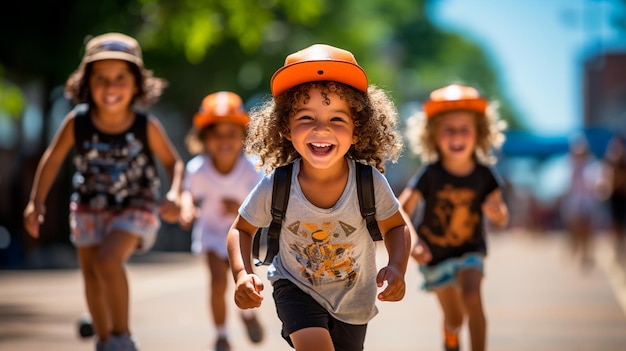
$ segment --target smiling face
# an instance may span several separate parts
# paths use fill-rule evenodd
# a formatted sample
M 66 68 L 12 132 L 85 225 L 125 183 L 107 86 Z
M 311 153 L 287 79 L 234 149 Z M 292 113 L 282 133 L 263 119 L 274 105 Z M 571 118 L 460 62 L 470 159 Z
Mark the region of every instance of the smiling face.
M 135 75 L 130 70 L 129 63 L 119 60 L 103 60 L 93 62 L 91 73 L 89 77 L 89 84 L 92 100 L 100 113 L 105 114 L 125 113 L 131 104 L 134 96 L 138 91 Z
M 465 111 L 452 111 L 438 117 L 435 135 L 435 143 L 442 159 L 453 161 L 472 161 L 477 141 L 477 132 L 476 119 L 473 113 Z
M 245 129 L 240 125 L 232 123 L 216 123 L 207 130 L 203 139 L 205 147 L 215 162 L 224 163 L 231 163 L 238 159 L 243 149 L 243 141 L 245 137 Z
M 294 147 L 302 158 L 305 165 L 309 165 L 317 169 L 328 169 L 334 166 L 343 165 L 345 155 L 357 139 L 354 135 L 354 125 L 350 110 L 346 102 L 336 94 L 331 92 L 323 95 L 320 89 L 312 87 L 307 96 L 303 96 L 297 104 L 295 113 L 289 119 L 289 133 L 286 137 L 291 141 Z

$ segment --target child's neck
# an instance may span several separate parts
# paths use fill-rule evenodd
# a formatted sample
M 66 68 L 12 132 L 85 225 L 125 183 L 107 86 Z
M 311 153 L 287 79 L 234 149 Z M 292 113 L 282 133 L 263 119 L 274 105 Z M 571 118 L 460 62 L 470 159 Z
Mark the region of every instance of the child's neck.
M 464 160 L 446 158 L 442 158 L 441 163 L 444 169 L 448 172 L 454 175 L 459 176 L 464 176 L 470 174 L 474 169 L 476 165 L 475 160 L 471 158 L 469 159 L 462 159 Z
M 298 181 L 303 193 L 309 202 L 320 208 L 329 208 L 333 207 L 342 195 L 348 181 L 349 167 L 346 158 L 344 160 L 328 169 L 318 169 L 302 160 L 300 171 L 298 175 Z
M 217 158 L 213 157 L 211 157 L 212 162 L 214 167 L 219 173 L 223 174 L 227 174 L 231 173 L 233 169 L 234 169 L 237 162 L 238 157 L 233 159 L 224 160 L 222 159 L 218 160 Z
M 122 113 L 110 114 L 105 114 L 95 108 L 92 114 L 92 120 L 97 129 L 103 132 L 108 133 L 118 133 L 123 132 L 129 128 L 134 121 L 134 112 L 130 110 L 127 110 Z

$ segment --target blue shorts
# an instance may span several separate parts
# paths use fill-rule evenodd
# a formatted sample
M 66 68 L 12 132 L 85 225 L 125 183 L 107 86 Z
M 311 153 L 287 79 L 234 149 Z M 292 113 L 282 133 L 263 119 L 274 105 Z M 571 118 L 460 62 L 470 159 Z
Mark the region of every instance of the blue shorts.
M 158 230 L 160 227 L 160 221 L 157 215 L 153 212 L 141 209 L 127 209 L 121 212 L 105 211 L 92 212 L 80 211 L 70 211 L 70 218 L 71 241 L 77 247 L 84 247 L 93 246 L 101 244 L 106 235 L 115 230 L 123 231 L 139 237 L 140 241 L 137 248 L 137 252 L 146 252 L 152 247 L 156 239 Z
M 315 327 L 326 328 L 329 332 L 336 351 L 348 351 L 363 350 L 367 324 L 361 325 L 354 325 L 343 322 L 336 319 L 323 307 L 308 294 L 303 291 L 289 280 L 285 279 L 280 279 L 273 283 L 273 296 L 275 303 L 278 316 L 282 323 L 282 336 L 293 348 L 293 344 L 289 335 L 297 331 L 306 328 Z
M 468 253 L 460 257 L 447 259 L 433 266 L 419 266 L 419 269 L 423 276 L 424 280 L 422 284 L 422 290 L 431 291 L 449 285 L 457 285 L 457 275 L 461 270 L 470 269 L 475 269 L 479 271 L 483 274 L 483 267 L 484 255 L 480 253 Z

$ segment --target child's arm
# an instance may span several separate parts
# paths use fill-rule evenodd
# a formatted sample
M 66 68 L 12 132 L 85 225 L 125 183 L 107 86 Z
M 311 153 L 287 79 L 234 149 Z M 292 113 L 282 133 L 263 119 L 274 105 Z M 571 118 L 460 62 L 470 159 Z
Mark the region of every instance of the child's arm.
M 172 223 L 178 221 L 180 212 L 179 203 L 180 205 L 180 197 L 182 186 L 182 180 L 184 172 L 184 164 L 177 151 L 170 140 L 158 119 L 150 116 L 148 126 L 148 138 L 151 151 L 158 157 L 165 169 L 171 182 L 170 187 L 159 210 L 162 218 L 166 221 Z
M 505 227 L 508 223 L 509 219 L 509 214 L 508 209 L 502 198 L 501 189 L 496 189 L 487 196 L 485 201 L 482 205 L 482 210 L 484 215 L 496 226 L 501 228 Z
M 399 301 L 404 297 L 406 288 L 404 277 L 406 271 L 410 249 L 411 240 L 408 227 L 405 222 L 401 211 L 398 211 L 389 218 L 382 221 L 378 221 L 379 228 L 383 234 L 384 242 L 388 253 L 389 259 L 387 266 L 381 269 L 378 274 L 376 280 L 379 287 L 383 286 L 384 280 L 388 283 L 387 288 L 378 294 L 378 299 L 382 301 Z
M 194 199 L 192 193 L 187 190 L 182 190 L 180 198 L 180 216 L 179 220 L 181 227 L 185 229 L 189 229 L 193 223 L 196 217 L 197 209 L 194 203 Z
M 421 193 L 417 189 L 413 189 L 406 187 L 398 198 L 401 205 L 401 209 L 406 223 L 409 229 L 410 236 L 414 241 L 412 246 L 411 255 L 417 262 L 419 264 L 426 264 L 432 259 L 432 255 L 428 246 L 420 239 L 418 234 L 412 223 L 410 214 L 413 214 L 422 197 Z
M 263 281 L 253 272 L 251 256 L 252 236 L 256 232 L 257 228 L 253 226 L 239 215 L 238 215 L 230 229 L 227 240 L 228 255 L 233 276 L 236 284 L 235 293 L 235 303 L 239 308 L 244 309 L 259 307 L 263 301 L 263 297 L 260 292 L 264 289 Z
M 39 227 L 44 221 L 44 217 L 46 213 L 45 201 L 49 191 L 56 178 L 58 172 L 74 142 L 74 121 L 73 114 L 66 117 L 55 137 L 42 156 L 38 165 L 33 182 L 29 201 L 23 213 L 25 230 L 33 237 L 37 238 L 39 235 Z

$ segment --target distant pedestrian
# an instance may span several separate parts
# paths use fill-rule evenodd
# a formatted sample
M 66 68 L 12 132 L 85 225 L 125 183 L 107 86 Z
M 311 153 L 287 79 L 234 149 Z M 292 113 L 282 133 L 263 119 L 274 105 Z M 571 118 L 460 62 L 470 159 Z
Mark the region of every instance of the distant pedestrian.
M 283 67 L 274 74 L 271 83 L 273 97 L 251 112 L 251 125 L 246 144 L 249 152 L 257 153 L 270 175 L 264 178 L 243 203 L 229 233 L 228 249 L 232 272 L 236 282 L 235 301 L 241 309 L 256 308 L 262 303 L 263 282 L 253 271 L 250 254 L 252 236 L 259 227 L 267 227 L 272 221 L 271 202 L 276 167 L 288 164 L 293 166 L 288 204 L 279 236 L 279 250 L 268 270 L 268 277 L 273 287 L 273 297 L 282 326 L 282 337 L 298 351 L 362 350 L 368 322 L 377 314 L 375 301 L 400 301 L 405 293 L 404 277 L 410 249 L 410 237 L 397 200 L 383 175 L 384 161 L 398 158 L 401 148 L 401 137 L 396 133 L 397 113 L 390 96 L 381 89 L 368 83 L 366 74 L 349 51 L 323 44 L 316 44 L 288 56 Z M 375 202 L 375 219 L 382 235 L 390 260 L 377 272 L 376 245 L 369 233 L 366 221 L 360 213 L 356 179 L 357 161 L 370 165 L 372 173 Z
M 138 104 L 146 106 L 159 97 L 165 83 L 144 67 L 140 46 L 134 38 L 118 33 L 108 33 L 92 38 L 86 45 L 85 53 L 77 70 L 67 79 L 66 92 L 74 102 L 83 104 L 68 114 L 53 140 L 43 155 L 37 169 L 28 204 L 24 212 L 24 225 L 31 236 L 39 237 L 39 226 L 44 220 L 46 212 L 45 200 L 62 164 L 71 148 L 76 149 L 72 161 L 77 170 L 73 177 L 74 192 L 70 201 L 70 218 L 71 240 L 77 249 L 79 262 L 84 282 L 84 292 L 97 337 L 96 351 L 132 351 L 138 349 L 129 327 L 129 285 L 124 263 L 135 252 L 145 252 L 153 246 L 160 224 L 159 215 L 168 222 L 177 222 L 179 214 L 178 204 L 184 165 L 160 123 L 155 117 L 137 109 Z M 160 202 L 160 187 L 155 158 L 161 161 L 171 181 L 171 185 L 164 199 Z
M 459 332 L 467 315 L 472 351 L 486 350 L 486 320 L 482 302 L 481 285 L 483 277 L 483 262 L 487 253 L 484 222 L 484 216 L 497 226 L 503 227 L 508 223 L 509 213 L 502 196 L 502 184 L 494 169 L 488 166 L 496 161 L 491 149 L 500 145 L 503 140 L 502 127 L 494 107 L 472 87 L 457 85 L 450 85 L 433 91 L 423 106 L 423 110 L 408 119 L 411 127 L 407 129 L 407 137 L 424 163 L 398 198 L 406 214 L 412 214 L 423 200 L 423 218 L 416 228 L 417 240 L 411 254 L 420 265 L 424 280 L 424 289 L 436 293 L 444 316 L 443 327 L 445 351 L 459 351 Z
M 569 145 L 569 152 L 568 156 L 570 176 L 566 189 L 561 198 L 561 217 L 570 236 L 570 241 L 572 252 L 578 259 L 582 268 L 588 269 L 594 266 L 594 259 L 592 253 L 593 219 L 594 213 L 599 204 L 597 190 L 600 174 L 599 164 L 591 152 L 586 138 L 582 133 L 571 138 Z
M 181 199 L 181 225 L 186 228 L 193 224 L 192 237 L 192 252 L 204 255 L 210 275 L 209 298 L 213 322 L 217 333 L 214 351 L 230 351 L 230 345 L 226 326 L 227 304 L 225 298 L 229 268 L 226 240 L 230 226 L 235 218 L 239 207 L 248 194 L 263 176 L 243 153 L 245 136 L 249 118 L 243 107 L 242 98 L 233 92 L 221 91 L 206 96 L 202 101 L 199 112 L 194 115 L 193 127 L 188 136 L 187 143 L 190 153 L 196 155 L 187 164 Z M 263 339 L 263 330 L 253 310 L 244 310 L 241 315 L 252 342 L 257 343 Z
M 622 261 L 626 260 L 626 159 L 626 141 L 623 137 L 618 135 L 612 138 L 609 143 L 603 161 L 603 173 L 600 179 L 604 188 L 604 192 L 608 197 L 611 222 L 611 228 L 614 237 L 615 253 L 615 258 Z

